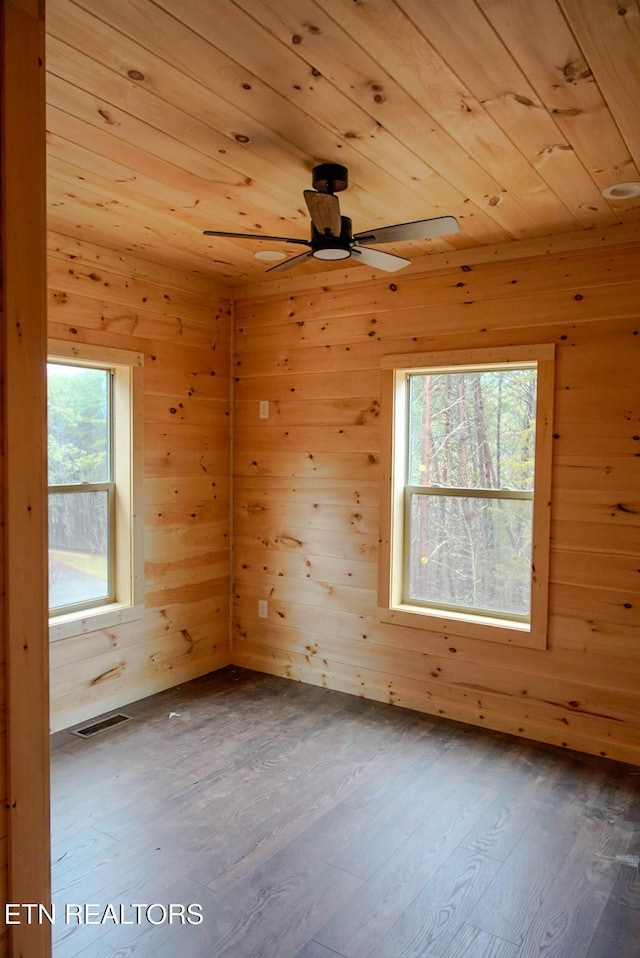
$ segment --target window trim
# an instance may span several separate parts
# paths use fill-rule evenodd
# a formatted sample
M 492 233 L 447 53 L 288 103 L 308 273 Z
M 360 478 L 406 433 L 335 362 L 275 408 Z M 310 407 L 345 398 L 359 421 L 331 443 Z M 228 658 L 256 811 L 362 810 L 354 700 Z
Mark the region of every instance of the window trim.
M 406 353 L 382 356 L 382 420 L 383 440 L 381 462 L 382 483 L 378 591 L 378 618 L 384 622 L 461 636 L 539 649 L 547 648 L 550 534 L 551 474 L 555 343 L 422 353 Z M 402 602 L 405 540 L 405 458 L 407 429 L 406 406 L 406 383 L 408 374 L 422 371 L 463 372 L 469 369 L 516 366 L 520 364 L 537 363 L 537 389 L 532 544 L 531 613 L 530 622 L 506 620 L 497 616 L 472 614 L 430 607 L 425 610 Z
M 49 617 L 49 638 L 53 641 L 91 632 L 141 618 L 144 613 L 143 488 L 143 431 L 144 423 L 143 378 L 144 354 L 133 351 L 50 339 L 48 343 L 48 361 L 113 369 L 113 431 L 114 479 L 116 487 L 115 546 L 115 600 L 89 609 L 74 610 Z

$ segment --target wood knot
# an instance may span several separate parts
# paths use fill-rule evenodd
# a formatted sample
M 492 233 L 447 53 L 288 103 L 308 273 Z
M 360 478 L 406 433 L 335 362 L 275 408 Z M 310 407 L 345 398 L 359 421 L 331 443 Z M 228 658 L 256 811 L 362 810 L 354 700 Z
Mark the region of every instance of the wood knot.
M 105 120 L 107 124 L 112 125 L 117 125 L 116 121 L 115 121 L 107 110 L 100 108 L 98 111 L 99 115 Z

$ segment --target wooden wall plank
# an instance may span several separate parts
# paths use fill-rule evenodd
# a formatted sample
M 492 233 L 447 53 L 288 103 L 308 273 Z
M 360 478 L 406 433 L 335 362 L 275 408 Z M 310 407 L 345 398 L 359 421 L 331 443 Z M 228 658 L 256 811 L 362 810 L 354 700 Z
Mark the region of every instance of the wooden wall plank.
M 33 0 L 8 0 L 0 5 L 0 140 L 4 143 L 0 158 L 0 322 L 2 445 L 0 485 L 3 502 L 2 592 L 5 598 L 2 610 L 0 660 L 5 663 L 0 690 L 0 709 L 7 728 L 0 742 L 7 819 L 3 816 L 0 831 L 0 872 L 7 897 L 10 902 L 50 902 L 48 690 L 48 641 L 46 625 L 46 386 L 43 372 L 46 353 L 46 314 L 44 50 L 44 4 Z M 51 954 L 51 931 L 49 925 L 14 925 L 0 941 L 3 954 L 48 958 Z
M 640 236 L 640 226 L 633 222 L 591 231 L 583 230 L 521 241 L 516 244 L 502 243 L 446 252 L 427 253 L 416 258 L 403 271 L 403 277 L 436 273 L 448 270 L 464 270 L 491 263 L 516 263 L 520 260 L 540 257 L 551 258 L 567 253 L 577 258 L 586 251 L 600 250 L 636 242 Z M 300 292 L 342 286 L 363 286 L 379 282 L 379 272 L 355 265 L 342 268 L 334 267 L 319 273 L 266 279 L 258 282 L 247 282 L 234 287 L 234 302 L 238 303 L 262 297 L 267 301 L 290 296 Z
M 153 608 L 146 609 L 143 618 L 135 622 L 122 624 L 116 631 L 109 628 L 92 631 L 90 644 L 86 635 L 75 636 L 58 645 L 56 657 L 56 668 L 72 666 L 76 662 L 102 655 L 109 651 L 117 649 L 123 650 L 140 642 L 149 642 L 163 635 L 180 633 L 187 620 L 192 627 L 219 622 L 228 616 L 227 595 L 222 598 L 210 595 L 204 599 L 190 601 L 186 603 L 163 603 Z
M 513 709 L 509 714 L 502 708 L 494 708 L 434 697 L 429 700 L 429 708 L 425 710 L 425 695 L 410 679 L 404 676 L 399 682 L 379 686 L 376 671 L 326 659 L 318 660 L 317 656 L 273 649 L 266 656 L 262 645 L 243 641 L 243 660 L 256 670 L 353 694 L 394 705 L 425 711 L 455 720 L 498 730 L 563 747 L 570 747 L 593 753 L 597 747 L 599 755 L 608 756 L 609 739 L 598 742 L 590 732 L 571 731 L 552 723 L 542 715 Z M 625 741 L 616 742 L 614 748 L 623 761 L 635 762 L 637 755 L 637 745 L 635 740 L 629 744 Z
M 219 282 L 207 275 L 195 270 L 187 271 L 141 258 L 128 251 L 99 246 L 84 240 L 48 229 L 47 234 L 47 250 L 50 261 L 62 260 L 70 266 L 74 264 L 108 269 L 124 277 L 145 280 L 161 286 L 165 289 L 191 290 L 195 295 L 219 301 L 229 297 L 230 291 L 228 285 Z
M 595 739 L 603 741 L 615 737 L 630 746 L 637 742 L 640 726 L 638 715 L 638 694 L 632 691 L 615 693 L 598 686 L 559 681 L 550 675 L 530 675 L 524 683 L 521 676 L 510 670 L 495 669 L 497 681 L 494 688 L 483 685 L 484 671 L 482 666 L 457 659 L 453 667 L 449 661 L 415 652 L 380 647 L 374 649 L 388 688 L 412 687 L 428 699 L 469 705 L 482 712 L 485 707 L 497 712 L 501 706 L 506 715 L 518 715 L 523 718 L 533 711 L 550 723 L 560 721 L 569 735 L 575 722 L 577 729 L 588 729 Z M 303 656 L 322 669 L 323 659 L 371 672 L 371 646 L 362 641 L 342 639 L 338 642 L 326 636 L 316 639 L 310 631 L 303 634 L 286 626 L 286 621 L 268 626 L 270 648 Z M 264 644 L 267 628 L 263 621 L 245 616 L 242 625 L 241 647 L 246 642 L 259 646 Z M 620 730 L 617 726 L 622 715 L 625 724 Z
M 234 495 L 239 506 L 250 501 L 276 500 L 286 500 L 293 503 L 326 503 L 338 505 L 377 507 L 380 496 L 379 482 L 375 481 L 334 480 L 321 486 L 315 481 L 307 477 L 284 478 L 272 477 L 267 488 L 261 478 L 242 476 L 235 479 L 234 486 Z
M 141 350 L 144 354 L 144 505 L 145 611 L 143 619 L 52 643 L 52 724 L 57 730 L 229 663 L 230 441 L 230 300 L 220 288 L 174 269 L 165 288 L 162 281 L 163 270 L 131 258 L 57 235 L 50 238 L 50 334 L 77 341 Z
M 206 329 L 200 331 L 204 335 L 205 331 L 211 332 L 212 319 L 215 320 L 217 303 L 203 295 L 200 299 L 190 290 L 186 293 L 176 290 L 153 286 L 147 281 L 139 281 L 135 278 L 122 276 L 118 273 L 102 267 L 97 268 L 82 264 L 69 265 L 63 260 L 57 260 L 50 255 L 48 259 L 48 283 L 51 288 L 90 297 L 94 302 L 97 297 L 96 287 L 99 287 L 99 298 L 107 302 L 133 307 L 142 306 L 151 311 L 205 325 Z
M 411 306 L 460 304 L 473 299 L 506 299 L 538 293 L 580 288 L 637 281 L 636 248 L 632 245 L 608 253 L 603 250 L 589 250 L 579 256 L 571 255 L 549 257 L 545 271 L 539 270 L 539 261 L 534 257 L 505 262 L 476 263 L 454 276 L 450 266 L 435 270 L 435 263 L 444 258 L 434 256 L 434 272 L 417 277 L 404 271 L 398 276 L 384 280 L 378 276 L 374 282 L 367 284 L 371 312 L 375 314 L 388 309 L 395 309 L 398 288 L 402 293 L 403 311 Z M 242 321 L 237 324 L 239 328 L 274 325 L 275 316 L 280 315 L 280 322 L 287 323 L 302 307 L 306 329 L 310 319 L 320 317 L 327 320 L 350 315 L 360 316 L 362 289 L 346 286 L 337 276 L 333 282 L 325 282 L 309 290 L 292 289 L 289 297 L 280 293 L 255 302 L 256 310 L 250 309 L 254 299 L 245 296 L 238 308 Z M 355 302 L 356 310 L 349 308 Z M 276 313 L 269 310 L 271 304 Z
M 584 275 L 571 283 L 553 282 L 551 290 L 536 289 L 537 283 L 523 279 L 523 286 L 519 288 L 519 272 L 502 267 L 499 274 L 482 277 L 490 282 L 474 282 L 474 278 L 456 272 L 438 283 L 435 277 L 424 286 L 418 279 L 397 277 L 390 282 L 377 283 L 366 290 L 367 309 L 362 310 L 363 290 L 356 287 L 316 292 L 312 294 L 272 300 L 252 311 L 250 302 L 238 309 L 239 331 L 255 325 L 268 325 L 302 323 L 307 327 L 312 320 L 323 320 L 318 325 L 321 332 L 323 324 L 331 333 L 341 328 L 343 317 L 369 315 L 382 322 L 389 312 L 394 320 L 398 311 L 405 313 L 405 324 L 415 322 L 423 310 L 424 317 L 432 315 L 431 310 L 446 311 L 456 330 L 465 313 L 477 314 L 481 303 L 493 300 L 497 312 L 506 312 L 514 300 L 521 297 L 522 325 L 541 325 L 552 316 L 554 322 L 579 321 L 582 317 L 590 321 L 602 315 L 602 295 L 614 285 L 604 272 L 597 271 L 593 283 Z M 627 275 L 629 303 L 624 300 L 611 304 L 617 310 L 613 313 L 607 312 L 610 317 L 632 315 L 625 310 L 632 304 L 638 276 L 631 256 L 627 261 L 629 271 Z M 595 304 L 594 315 L 583 317 L 584 308 L 590 300 Z M 555 300 L 556 310 L 549 309 Z M 434 331 L 443 332 L 440 325 Z M 619 281 L 625 282 L 623 273 Z
M 283 291 L 236 302 L 234 507 L 235 560 L 233 660 L 240 664 L 440 714 L 628 760 L 640 761 L 640 702 L 637 691 L 640 584 L 637 559 L 640 394 L 637 378 L 640 317 L 636 244 L 617 259 L 615 250 L 552 254 L 464 271 L 452 269 L 367 285 L 337 282 L 325 289 Z M 380 358 L 392 352 L 555 342 L 557 353 L 552 498 L 550 614 L 547 651 L 517 648 L 377 622 L 373 584 L 377 563 L 379 451 L 383 440 L 380 423 Z M 269 400 L 269 419 L 259 419 L 259 400 Z M 258 599 L 268 601 L 268 619 L 258 617 Z

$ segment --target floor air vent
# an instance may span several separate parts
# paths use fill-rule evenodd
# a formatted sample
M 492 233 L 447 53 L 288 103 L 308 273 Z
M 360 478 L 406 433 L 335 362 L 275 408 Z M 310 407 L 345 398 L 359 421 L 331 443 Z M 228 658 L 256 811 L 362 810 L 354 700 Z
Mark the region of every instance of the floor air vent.
M 73 734 L 85 739 L 89 738 L 115 727 L 131 719 L 131 716 L 120 713 L 79 729 L 73 731 Z

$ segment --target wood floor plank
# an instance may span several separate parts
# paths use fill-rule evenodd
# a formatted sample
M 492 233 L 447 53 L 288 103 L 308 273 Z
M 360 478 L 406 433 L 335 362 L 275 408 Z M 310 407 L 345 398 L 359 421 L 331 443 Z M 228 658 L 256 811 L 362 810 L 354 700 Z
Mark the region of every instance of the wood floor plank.
M 216 893 L 181 878 L 167 889 L 163 898 L 148 912 L 144 909 L 140 913 L 140 923 L 132 925 L 88 926 L 76 930 L 76 945 L 84 941 L 84 947 L 79 951 L 73 951 L 73 958 L 115 958 L 120 955 L 133 958 L 157 954 L 161 948 L 173 947 L 175 955 L 210 954 L 209 947 L 215 933 L 219 935 L 221 908 L 219 898 Z M 193 905 L 199 905 L 203 919 L 200 924 L 190 924 L 189 919 L 198 914 L 195 910 L 188 913 L 186 909 Z M 174 908 L 175 917 L 170 921 L 169 907 L 170 903 L 186 906 L 182 918 Z M 128 920 L 135 920 L 135 911 L 127 908 L 124 913 Z M 61 948 L 60 953 L 63 958 L 71 958 Z
M 365 880 L 372 877 L 375 873 L 406 840 L 411 833 L 411 829 L 398 824 L 381 821 L 379 817 L 368 816 L 369 820 L 354 839 L 341 848 L 330 862 L 336 867 Z
M 278 788 L 273 785 L 249 806 L 240 810 L 228 830 L 225 846 L 206 852 L 196 860 L 189 875 L 195 880 L 221 891 L 249 873 L 273 854 L 300 835 L 306 827 L 316 822 L 368 773 L 366 763 L 349 766 L 329 765 L 322 762 L 305 775 Z
M 610 899 L 607 904 L 601 917 L 587 954 L 587 958 L 607 958 L 612 955 L 631 956 L 635 953 L 640 952 L 640 911 L 623 905 Z
M 58 883 L 82 866 L 87 859 L 91 859 L 116 845 L 116 840 L 95 828 L 89 827 L 81 830 L 77 840 L 72 843 L 66 840 L 52 844 L 52 868 Z
M 371 958 L 414 958 L 427 952 L 434 955 L 448 955 L 455 939 L 469 914 L 500 867 L 500 863 L 481 854 L 458 847 L 420 892 L 371 954 Z
M 541 811 L 542 803 L 540 796 L 541 788 L 536 784 L 524 787 L 508 786 L 501 792 L 496 800 L 479 821 L 465 841 L 465 847 L 504 862 L 511 853 L 536 814 Z
M 290 873 L 286 878 L 274 877 L 270 882 L 258 881 L 245 888 L 242 896 L 225 897 L 224 910 L 235 917 L 227 931 L 213 942 L 215 958 L 261 958 L 265 955 L 292 958 L 321 925 L 327 914 L 332 914 L 345 900 L 349 900 L 361 883 L 359 879 L 324 864 L 310 871 L 302 867 L 294 878 Z M 175 947 L 169 944 L 156 952 L 157 958 L 175 958 Z M 188 951 L 181 948 L 181 958 L 197 958 L 202 955 L 202 950 Z M 237 907 L 242 900 L 242 908 Z
M 611 899 L 620 904 L 640 911 L 640 795 L 635 797 L 628 810 L 626 817 L 630 833 L 629 845 L 627 849 L 628 863 L 622 864 L 611 894 Z M 638 787 L 640 787 L 640 773 L 629 773 L 634 777 Z
M 612 897 L 616 902 L 634 909 L 640 911 L 640 869 L 638 865 L 630 866 L 622 864 L 619 874 L 612 891 Z
M 130 705 L 132 721 L 86 742 L 66 732 L 52 737 L 52 808 L 54 901 L 61 909 L 65 903 L 202 903 L 204 914 L 202 925 L 55 925 L 55 958 L 485 958 L 635 958 L 640 910 L 640 775 L 637 768 L 542 745 L 279 678 L 230 667 Z
M 315 941 L 310 940 L 294 958 L 345 958 L 334 951 L 329 949 Z
M 491 935 L 470 925 L 465 925 L 459 932 L 447 953 L 446 958 L 519 958 L 518 949 L 511 943 Z M 435 958 L 435 956 L 425 956 L 425 958 Z
M 362 828 L 368 818 L 363 812 L 337 804 L 325 815 L 306 829 L 301 835 L 237 881 L 221 897 L 222 909 L 235 917 L 232 926 L 215 943 L 215 955 L 244 956 L 262 955 L 261 949 L 272 938 L 271 953 L 286 956 L 293 956 L 324 922 L 327 915 L 336 910 L 362 884 L 362 880 L 342 872 L 327 863 L 332 854 Z M 243 901 L 244 917 L 236 914 L 238 901 Z
M 365 797 L 361 788 L 358 799 L 365 802 L 362 806 L 373 818 L 352 843 L 345 847 L 332 862 L 336 866 L 365 879 L 371 878 L 375 872 L 423 821 L 446 800 L 449 794 L 483 758 L 483 749 L 476 744 L 471 748 L 455 741 L 451 743 L 442 742 L 439 749 L 431 749 L 413 764 L 402 770 L 373 793 Z
M 423 822 L 446 798 L 448 794 L 464 782 L 470 770 L 481 760 L 483 753 L 482 745 L 476 744 L 467 746 L 462 745 L 446 751 L 442 755 L 427 763 L 421 763 L 416 766 L 414 775 L 403 789 L 377 814 L 382 821 L 400 824 L 408 830 L 412 830 Z M 370 806 L 367 810 L 371 813 Z
M 572 848 L 522 941 L 519 958 L 533 958 L 542 954 L 567 958 L 581 958 L 587 953 L 610 894 L 620 866 L 618 856 L 624 854 L 628 846 L 629 834 L 617 822 L 601 817 L 590 817 L 587 811 Z
M 546 807 L 538 813 L 469 917 L 471 924 L 497 937 L 520 945 L 528 929 L 541 907 L 553 882 L 573 844 L 581 823 L 581 809 L 569 803 L 551 811 Z
M 460 787 L 449 794 L 447 801 L 431 814 L 387 861 L 334 916 L 314 938 L 349 958 L 366 958 L 436 871 L 442 865 L 494 799 L 496 794 L 486 787 L 473 785 Z
M 432 783 L 428 774 L 425 783 L 425 769 L 442 760 L 452 776 L 456 775 L 455 767 L 463 764 L 457 760 L 470 753 L 458 751 L 462 748 L 469 748 L 465 727 L 450 723 L 443 723 L 442 727 L 433 729 L 415 741 L 415 747 L 411 749 L 403 748 L 390 755 L 385 768 L 376 779 L 362 784 L 346 801 L 355 807 L 359 807 L 373 815 L 385 814 L 388 820 L 402 821 L 402 807 L 412 800 L 413 784 L 419 778 L 427 788 Z M 478 754 L 485 754 L 490 747 L 490 738 L 477 745 Z M 455 761 L 450 766 L 451 754 L 447 760 L 446 754 L 451 752 Z M 460 781 L 459 773 L 456 781 Z

